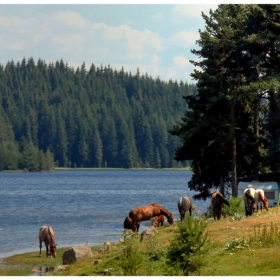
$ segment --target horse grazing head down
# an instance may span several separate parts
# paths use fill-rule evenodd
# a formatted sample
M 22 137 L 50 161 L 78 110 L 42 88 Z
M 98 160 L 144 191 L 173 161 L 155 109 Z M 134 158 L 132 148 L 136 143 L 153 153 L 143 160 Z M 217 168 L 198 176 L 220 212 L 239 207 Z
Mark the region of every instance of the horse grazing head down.
M 166 209 L 162 206 L 157 203 L 151 203 L 151 204 L 143 206 L 138 207 L 130 210 L 129 215 L 129 216 L 132 221 L 132 227 L 134 232 L 135 230 L 135 226 L 137 222 L 146 221 L 156 216 L 163 215 L 167 218 L 168 222 L 173 225 L 174 223 L 174 218 L 172 214 Z
M 46 250 L 46 255 L 56 257 L 56 249 L 57 245 L 54 238 L 55 238 L 53 229 L 49 226 L 42 226 L 39 231 L 39 245 L 40 251 L 39 256 L 41 256 L 42 242 L 46 243 L 45 244 Z
M 192 206 L 191 199 L 189 197 L 185 196 L 184 196 L 180 198 L 177 205 L 178 206 L 178 210 L 180 214 L 180 217 L 181 221 L 185 218 L 185 214 L 188 210 L 191 217 L 192 213 Z
M 57 244 L 51 244 L 50 247 L 50 254 L 48 255 L 55 257 L 56 257 L 56 248 Z
M 260 202 L 261 209 L 262 211 L 262 203 L 264 207 L 268 212 L 269 209 L 268 208 L 269 204 L 267 199 L 264 194 L 264 191 L 261 189 L 257 189 L 255 192 L 254 196 L 256 204 L 257 204 L 257 209 L 258 211 L 258 206 Z
M 255 191 L 257 191 L 253 188 L 249 188 L 244 190 L 243 197 L 244 202 L 245 214 L 246 216 L 251 215 L 254 213 L 255 209 Z
M 167 216 L 167 218 L 168 222 L 172 225 L 174 225 L 174 217 L 170 212 L 170 216 Z
M 216 192 L 212 194 L 211 198 L 211 202 L 214 213 L 214 220 L 220 220 L 224 204 L 227 204 L 225 205 L 230 206 L 229 202 L 225 199 L 221 193 Z

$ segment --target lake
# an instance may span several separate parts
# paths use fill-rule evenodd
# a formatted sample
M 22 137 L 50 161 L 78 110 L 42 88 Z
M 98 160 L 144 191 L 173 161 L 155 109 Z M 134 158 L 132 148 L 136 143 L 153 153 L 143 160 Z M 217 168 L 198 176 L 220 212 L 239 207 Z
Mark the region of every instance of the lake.
M 92 246 L 100 245 L 107 241 L 116 242 L 122 238 L 124 219 L 132 208 L 157 202 L 173 213 L 176 222 L 179 218 L 177 203 L 181 196 L 187 196 L 192 197 L 195 193 L 188 189 L 188 182 L 191 178 L 192 172 L 181 170 L 115 170 L 93 171 L 59 171 L 40 173 L 8 173 L 0 172 L 0 258 L 26 252 L 39 251 L 38 231 L 42 225 L 50 225 L 55 231 L 55 240 L 59 247 L 70 247 L 81 244 Z M 192 201 L 197 208 L 198 213 L 205 213 L 210 204 L 210 200 Z M 141 233 L 151 222 L 142 222 L 139 231 Z M 41 250 L 45 253 L 45 244 Z

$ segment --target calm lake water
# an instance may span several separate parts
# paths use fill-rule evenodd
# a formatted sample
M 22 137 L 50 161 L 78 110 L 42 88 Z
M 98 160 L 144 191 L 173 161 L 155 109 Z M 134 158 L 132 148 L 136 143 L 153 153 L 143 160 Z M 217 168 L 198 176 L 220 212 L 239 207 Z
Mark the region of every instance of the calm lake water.
M 55 234 L 55 240 L 59 247 L 68 247 L 82 244 L 92 246 L 101 245 L 107 240 L 115 242 L 122 238 L 123 222 L 130 209 L 155 202 L 160 204 L 173 213 L 175 220 L 179 219 L 177 204 L 178 200 L 182 195 L 191 197 L 195 194 L 189 190 L 187 184 L 192 175 L 192 171 L 166 170 L 147 171 L 139 170 L 126 170 L 122 171 L 58 171 L 47 173 L 0 173 L 0 258 L 24 252 L 39 251 L 38 231 L 42 225 L 49 225 L 53 227 Z M 192 201 L 200 213 L 207 211 L 211 201 Z M 150 222 L 142 222 L 139 231 L 140 232 L 148 226 Z M 45 247 L 43 243 L 43 251 L 45 254 Z

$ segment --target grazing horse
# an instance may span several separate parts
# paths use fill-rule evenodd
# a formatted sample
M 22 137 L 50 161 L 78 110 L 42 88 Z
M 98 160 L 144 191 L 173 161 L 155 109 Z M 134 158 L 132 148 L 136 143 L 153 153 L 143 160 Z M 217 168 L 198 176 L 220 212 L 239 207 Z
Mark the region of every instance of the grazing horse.
M 155 221 L 155 226 L 158 227 L 161 225 L 162 226 L 163 226 L 164 220 L 164 215 L 160 215 L 160 217 L 159 215 Z
M 43 255 L 41 254 L 42 242 L 44 242 L 46 247 L 46 254 L 47 256 L 56 257 L 56 248 L 57 244 L 55 242 L 54 233 L 53 229 L 49 226 L 42 226 L 39 231 L 39 245 L 40 251 L 39 256 Z
M 211 202 L 214 213 L 214 220 L 220 220 L 222 212 L 222 211 L 224 204 L 230 206 L 229 202 L 224 198 L 222 194 L 218 192 L 214 192 L 211 197 Z
M 191 199 L 189 197 L 185 196 L 184 196 L 180 198 L 178 202 L 178 208 L 180 215 L 181 222 L 185 217 L 185 214 L 188 210 L 191 217 L 192 213 L 192 206 Z
M 255 202 L 257 206 L 257 211 L 259 207 L 259 203 L 260 204 L 261 212 L 262 210 L 262 204 L 267 211 L 269 210 L 268 207 L 268 201 L 264 194 L 264 191 L 261 189 L 257 189 L 254 194 L 254 196 Z
M 254 213 L 255 209 L 255 189 L 253 188 L 248 188 L 244 190 L 243 197 L 245 210 L 245 214 L 246 216 L 251 215 Z
M 130 217 L 128 216 L 127 216 L 124 221 L 124 229 L 127 229 L 132 230 L 132 221 Z M 136 228 L 137 232 L 139 231 L 140 223 L 141 222 L 137 222 L 136 224 Z
M 138 222 L 150 220 L 153 217 L 163 215 L 165 216 L 170 224 L 174 224 L 174 218 L 172 214 L 166 209 L 162 206 L 156 203 L 155 203 L 150 204 L 145 206 L 141 206 L 131 210 L 129 213 L 129 216 L 132 220 L 132 225 L 133 231 L 135 231 L 135 227 L 137 223 Z

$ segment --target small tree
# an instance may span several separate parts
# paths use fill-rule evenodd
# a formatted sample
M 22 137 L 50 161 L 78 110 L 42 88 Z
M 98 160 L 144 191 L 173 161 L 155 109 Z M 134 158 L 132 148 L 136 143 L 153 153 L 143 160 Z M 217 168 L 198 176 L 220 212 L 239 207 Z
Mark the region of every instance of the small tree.
M 199 276 L 201 273 L 201 268 L 206 264 L 205 255 L 207 253 L 211 246 L 209 242 L 207 242 L 208 233 L 206 229 L 207 224 L 205 220 L 199 219 L 195 219 L 191 216 L 187 215 L 184 221 L 176 223 L 179 226 L 174 239 L 171 243 L 169 249 L 167 253 L 167 264 L 169 268 L 169 272 L 173 275 L 183 275 L 187 276 L 193 272 L 198 272 Z
M 138 235 L 132 233 L 132 235 L 129 231 L 125 230 L 124 231 L 124 245 L 125 247 L 122 254 L 119 259 L 118 265 L 120 269 L 120 275 L 127 276 L 135 276 L 139 275 L 139 271 L 142 266 L 143 260 L 142 256 L 139 252 L 138 250 L 139 246 L 139 239 Z

